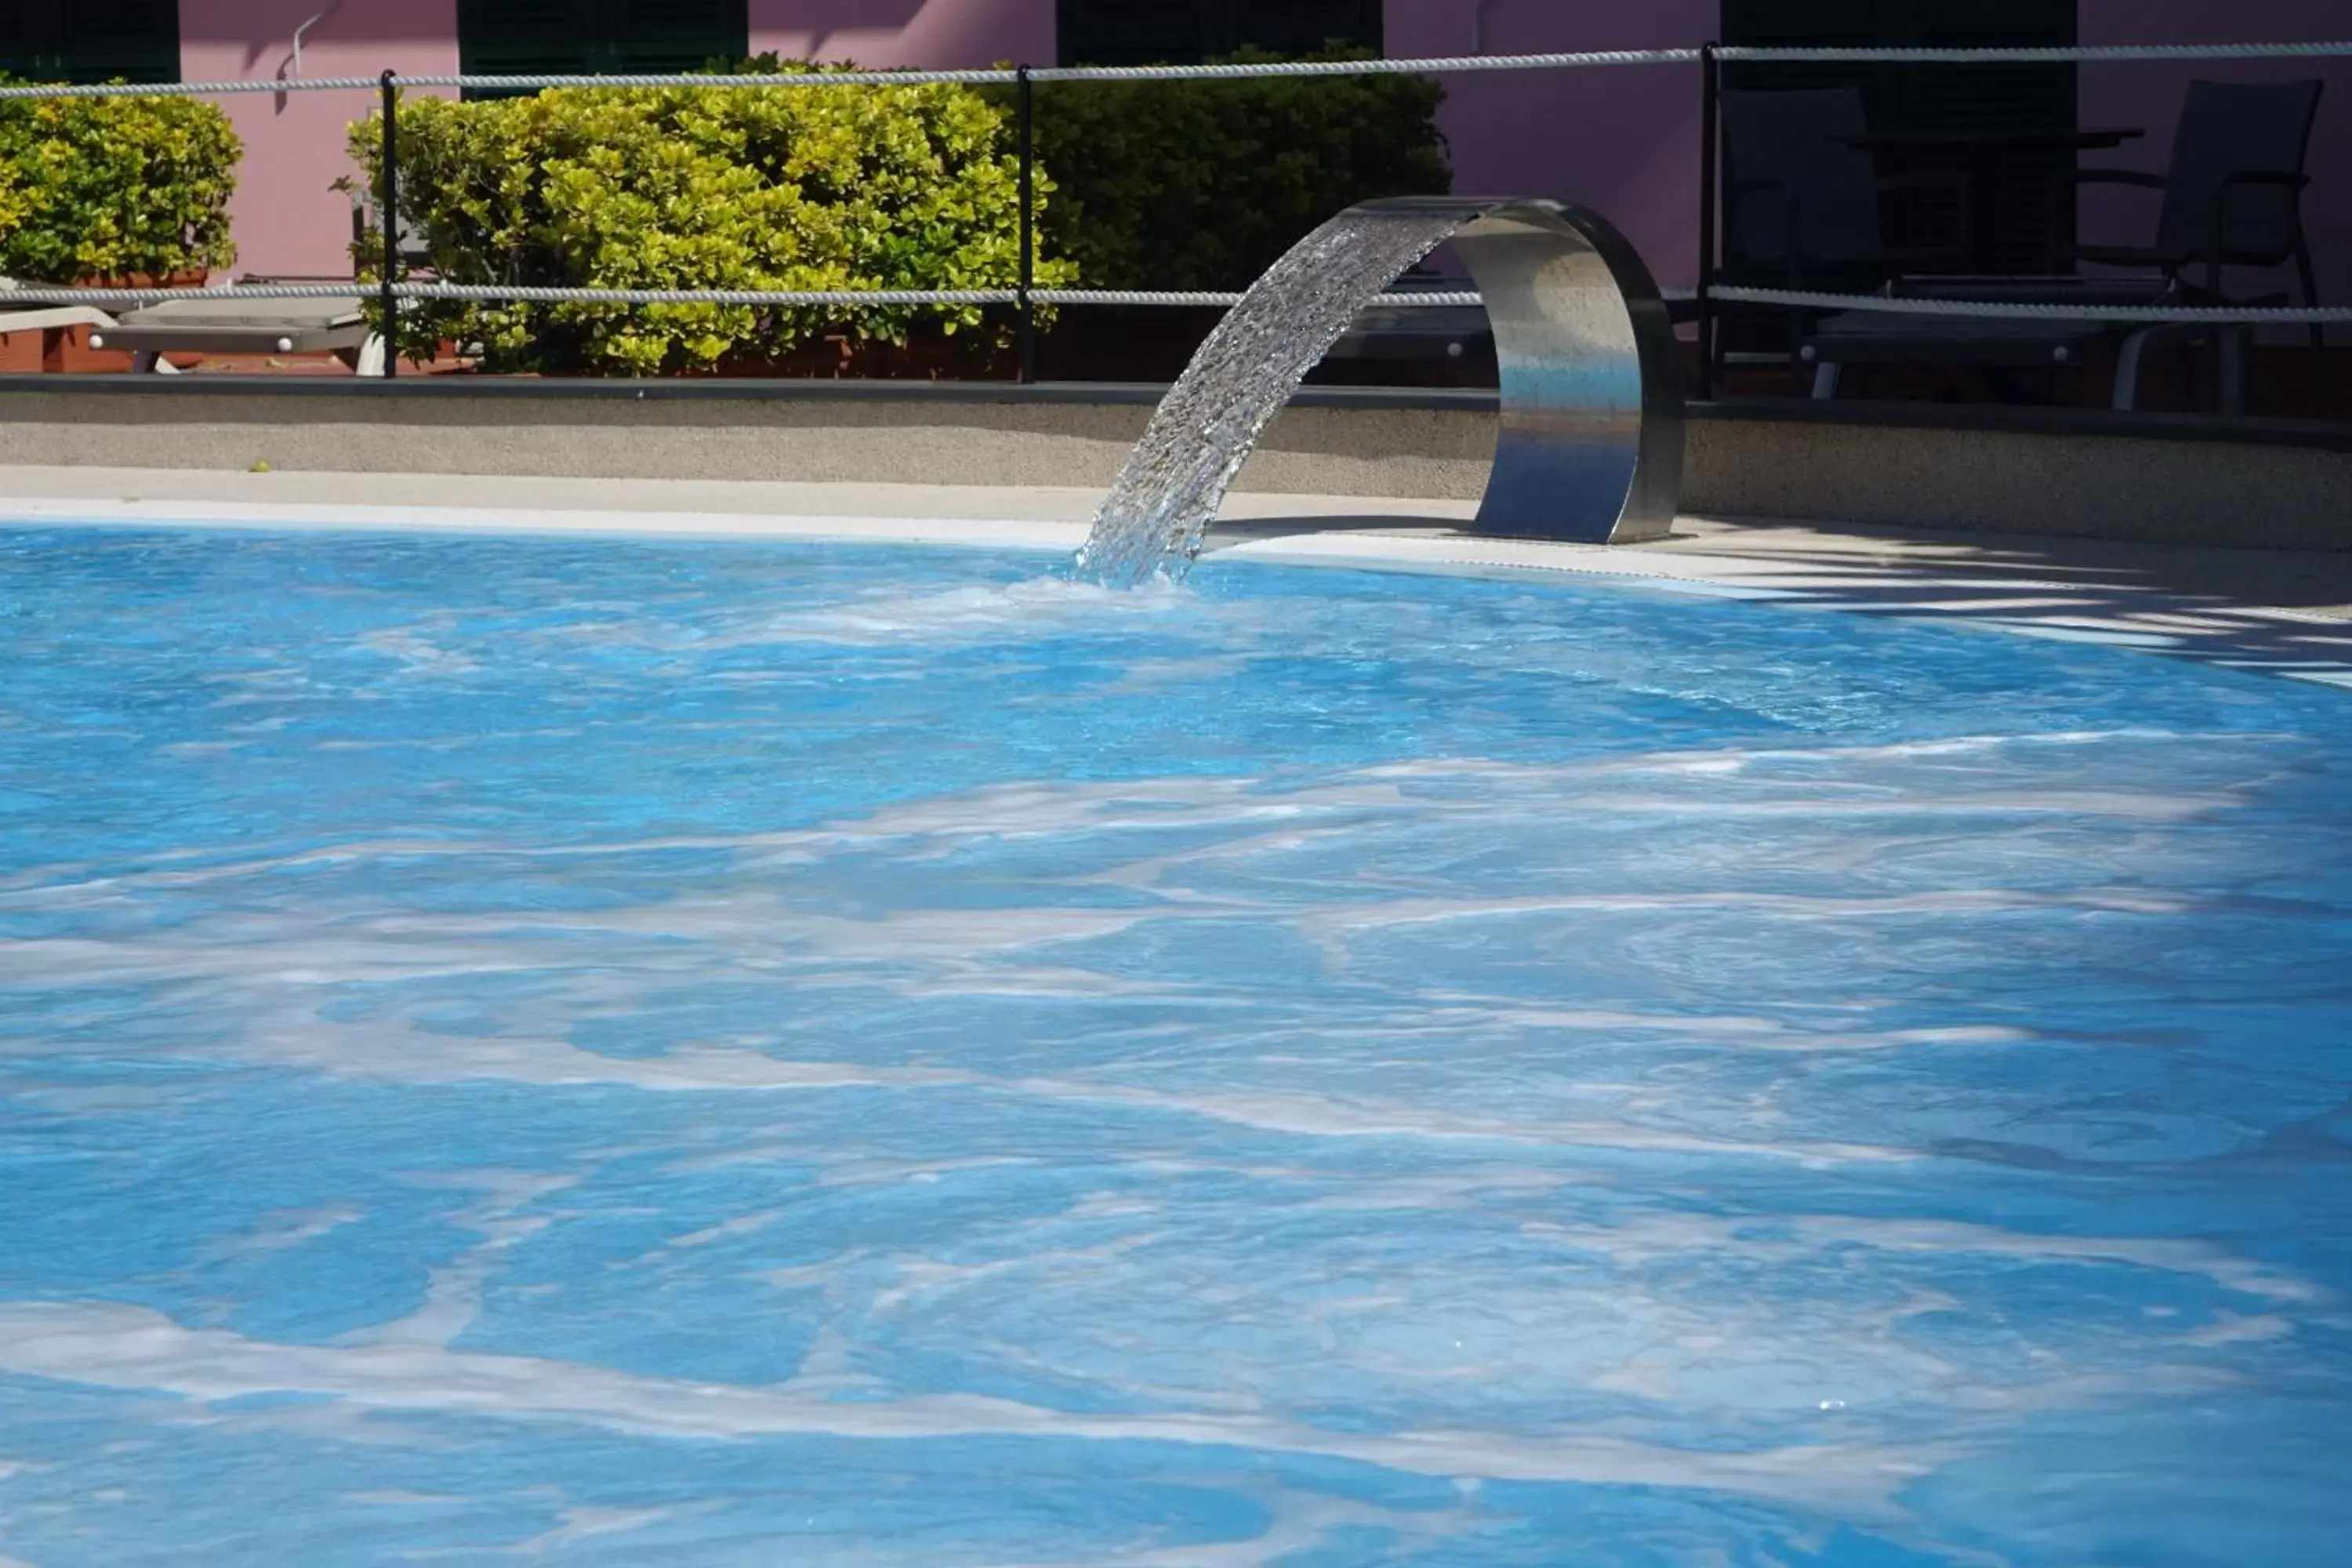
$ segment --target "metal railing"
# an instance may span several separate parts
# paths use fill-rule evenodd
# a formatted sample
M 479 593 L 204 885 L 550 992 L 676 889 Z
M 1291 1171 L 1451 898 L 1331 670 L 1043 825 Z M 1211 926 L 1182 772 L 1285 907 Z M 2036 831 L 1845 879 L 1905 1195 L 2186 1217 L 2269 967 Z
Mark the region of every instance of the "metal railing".
M 376 300 L 385 323 L 393 322 L 404 300 L 802 307 L 1009 306 L 1017 310 L 1021 377 L 1035 380 L 1037 306 L 1227 307 L 1241 297 L 1232 292 L 1050 289 L 1036 287 L 1034 87 L 1040 83 L 1260 79 L 1699 65 L 1701 71 L 1700 268 L 1696 289 L 1669 291 L 1696 301 L 1702 396 L 1710 393 L 1717 305 L 1731 302 L 1811 310 L 2182 325 L 2337 324 L 2352 321 L 2347 307 L 2132 306 L 1938 300 L 1741 287 L 1717 281 L 1720 68 L 1738 63 L 2059 64 L 2352 58 L 2352 39 L 2300 42 L 1948 48 L 1706 46 L 1641 50 L 1151 66 L 1017 67 L 968 70 L 820 70 L 751 74 L 518 75 L 432 74 L 140 84 L 0 84 L 0 99 L 145 97 L 370 90 L 379 94 L 383 136 L 379 211 L 398 212 L 400 89 L 406 88 L 516 92 L 550 88 L 805 89 L 941 84 L 1013 87 L 1020 195 L 1018 278 L 1010 288 L 971 290 L 742 290 L 577 289 L 401 281 L 396 223 L 379 224 L 383 247 Z M 185 290 L 18 288 L 7 297 L 24 301 L 130 307 L 187 295 Z M 348 285 L 242 285 L 205 291 L 211 299 L 294 300 L 348 296 Z M 1390 308 L 1478 306 L 1476 293 L 1432 291 L 1387 294 L 1374 303 Z M 385 375 L 396 374 L 397 353 L 386 353 Z

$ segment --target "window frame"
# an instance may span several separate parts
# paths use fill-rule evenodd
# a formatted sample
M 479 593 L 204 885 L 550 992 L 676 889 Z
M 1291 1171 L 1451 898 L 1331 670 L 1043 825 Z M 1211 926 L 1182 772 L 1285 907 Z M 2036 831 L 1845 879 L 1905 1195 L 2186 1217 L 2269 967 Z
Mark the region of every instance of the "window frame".
M 148 25 L 125 46 L 119 42 L 126 36 L 120 25 L 109 26 L 100 35 L 110 47 L 91 51 L 88 41 L 76 41 L 70 19 L 76 0 L 1 0 L 24 25 L 22 36 L 28 46 L 22 54 L 7 52 L 7 46 L 0 45 L 0 69 L 26 80 L 91 85 L 121 79 L 143 84 L 181 80 L 183 37 L 177 0 L 147 0 Z
M 648 52 L 630 43 L 624 7 L 627 0 L 574 0 L 572 5 L 550 4 L 544 9 L 562 14 L 545 47 L 533 51 L 488 25 L 484 13 L 501 0 L 457 0 L 457 14 L 460 73 L 467 75 L 560 75 L 670 74 L 700 68 L 709 58 L 740 58 L 750 55 L 749 0 L 716 0 L 731 8 L 725 37 L 709 39 L 722 47 Z

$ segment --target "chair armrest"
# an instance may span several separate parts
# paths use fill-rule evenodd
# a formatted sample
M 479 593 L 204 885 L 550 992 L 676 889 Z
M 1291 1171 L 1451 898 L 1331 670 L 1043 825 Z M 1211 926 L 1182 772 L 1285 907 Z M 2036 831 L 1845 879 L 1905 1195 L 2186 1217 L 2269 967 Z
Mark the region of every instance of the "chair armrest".
M 2068 177 L 2070 183 L 2076 185 L 2097 184 L 2118 184 L 2162 191 L 2169 188 L 2167 176 L 2147 172 L 2124 169 L 2094 168 L 2074 170 Z
M 2308 186 L 2310 180 L 2307 174 L 2292 171 L 2240 171 L 2228 175 L 2220 183 L 2223 188 L 2238 185 L 2278 186 L 2299 191 Z
M 1970 188 L 1969 177 L 1964 173 L 1957 170 L 1919 170 L 1897 175 L 1883 177 L 1877 181 L 1877 188 L 1882 192 L 1912 189 L 1945 188 L 1965 195 Z

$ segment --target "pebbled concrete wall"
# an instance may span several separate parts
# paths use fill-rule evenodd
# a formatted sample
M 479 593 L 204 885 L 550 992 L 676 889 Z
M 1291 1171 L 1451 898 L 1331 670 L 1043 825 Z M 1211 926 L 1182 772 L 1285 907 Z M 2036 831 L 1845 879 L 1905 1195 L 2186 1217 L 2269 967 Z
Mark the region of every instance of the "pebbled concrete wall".
M 787 390 L 504 384 L 284 384 L 275 389 L 46 376 L 0 380 L 0 425 L 11 463 L 239 471 L 264 461 L 277 470 L 1102 488 L 1147 421 L 1158 389 L 819 385 Z M 1694 513 L 2285 549 L 2352 550 L 2352 438 L 2307 427 L 2144 417 L 2125 425 L 2096 416 L 1927 422 L 1896 408 L 1857 406 L 1835 419 L 1763 407 L 1696 409 L 1690 428 L 1684 510 Z M 1311 390 L 1279 417 L 1238 481 L 1242 492 L 1475 500 L 1484 488 L 1496 426 L 1491 401 L 1477 395 L 1394 395 Z

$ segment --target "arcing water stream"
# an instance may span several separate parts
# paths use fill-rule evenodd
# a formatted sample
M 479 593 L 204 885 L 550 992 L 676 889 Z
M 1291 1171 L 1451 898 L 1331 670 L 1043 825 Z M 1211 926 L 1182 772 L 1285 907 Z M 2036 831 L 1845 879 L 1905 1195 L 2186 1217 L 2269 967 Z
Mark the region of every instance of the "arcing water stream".
M 1220 500 L 1265 427 L 1365 304 L 1476 215 L 1473 209 L 1353 208 L 1338 216 L 1285 255 L 1218 326 L 1155 413 L 1142 438 L 1123 466 L 1075 563 L 1077 574 L 1112 585 L 1131 586 L 1160 574 L 1179 579 L 1188 571 Z

